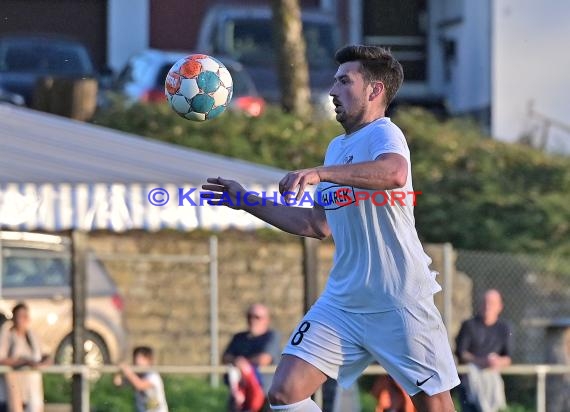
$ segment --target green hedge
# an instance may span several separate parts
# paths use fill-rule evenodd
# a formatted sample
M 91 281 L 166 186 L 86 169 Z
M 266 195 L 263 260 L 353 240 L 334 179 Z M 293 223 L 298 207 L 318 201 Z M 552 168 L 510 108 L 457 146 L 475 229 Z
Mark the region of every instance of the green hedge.
M 481 134 L 476 126 L 468 122 L 454 120 L 442 122 L 423 110 L 413 108 L 399 111 L 393 120 L 405 131 L 412 153 L 414 188 L 423 192 L 416 208 L 417 225 L 424 240 L 430 242 L 450 242 L 457 248 L 519 252 L 553 252 L 570 256 L 570 158 L 549 156 L 526 146 L 500 143 Z M 191 122 L 178 117 L 165 105 L 136 105 L 127 107 L 117 102 L 112 108 L 97 114 L 94 123 L 184 146 L 290 170 L 320 165 L 329 140 L 343 131 L 335 121 L 322 121 L 304 122 L 271 107 L 261 118 L 252 118 L 229 112 L 212 121 L 201 123 Z

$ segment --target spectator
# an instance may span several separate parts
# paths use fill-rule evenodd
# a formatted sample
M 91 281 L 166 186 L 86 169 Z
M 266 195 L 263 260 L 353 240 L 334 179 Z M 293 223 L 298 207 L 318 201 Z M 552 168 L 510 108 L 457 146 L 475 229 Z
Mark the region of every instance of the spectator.
M 373 396 L 378 400 L 375 410 L 375 412 L 415 412 L 416 410 L 409 395 L 405 391 L 390 375 L 382 375 L 376 379 L 371 391 Z
M 502 297 L 496 289 L 486 291 L 481 301 L 478 314 L 474 318 L 464 321 L 456 340 L 456 353 L 460 364 L 469 364 L 469 373 L 463 377 L 459 391 L 464 412 L 494 412 L 506 407 L 504 385 L 499 370 L 511 364 L 512 342 L 512 333 L 508 323 L 498 318 L 503 309 Z
M 161 377 L 156 371 L 149 371 L 142 373 L 136 373 L 126 364 L 119 365 L 123 375 L 135 390 L 135 403 L 137 412 L 168 412 L 163 382 Z M 150 368 L 154 363 L 154 359 L 153 350 L 149 347 L 141 346 L 134 349 L 133 354 L 133 364 L 137 367 Z M 122 384 L 122 380 L 120 375 L 115 377 L 115 384 L 118 386 Z
M 39 341 L 30 329 L 30 320 L 29 309 L 25 303 L 19 303 L 12 309 L 12 321 L 3 324 L 0 333 L 0 365 L 12 367 L 15 371 L 0 375 L 0 411 L 21 412 L 44 412 L 44 399 L 42 374 L 36 369 L 51 362 L 48 356 L 42 356 Z
M 259 411 L 267 404 L 265 395 L 270 385 L 271 377 L 259 374 L 258 367 L 275 364 L 280 354 L 279 335 L 270 328 L 270 316 L 268 308 L 261 304 L 253 304 L 248 308 L 247 315 L 248 330 L 235 334 L 223 354 L 222 362 L 233 366 L 229 371 L 227 378 L 231 393 L 230 402 L 230 410 L 235 411 L 247 410 Z

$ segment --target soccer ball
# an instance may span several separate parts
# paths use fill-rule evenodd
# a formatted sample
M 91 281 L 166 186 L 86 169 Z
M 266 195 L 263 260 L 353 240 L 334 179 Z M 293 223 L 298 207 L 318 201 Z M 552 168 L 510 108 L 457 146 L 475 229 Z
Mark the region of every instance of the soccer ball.
M 168 72 L 165 82 L 165 94 L 172 109 L 181 116 L 187 119 L 195 121 L 205 121 L 216 117 L 225 111 L 231 99 L 233 90 L 233 81 L 227 68 L 220 62 L 214 58 L 203 54 L 193 54 L 178 60 Z

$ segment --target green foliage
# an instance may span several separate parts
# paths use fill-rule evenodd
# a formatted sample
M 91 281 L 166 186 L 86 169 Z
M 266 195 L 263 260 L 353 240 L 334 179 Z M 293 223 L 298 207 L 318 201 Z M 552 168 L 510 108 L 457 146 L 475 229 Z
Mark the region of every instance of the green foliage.
M 453 121 L 442 123 L 419 109 L 401 113 L 397 121 L 404 131 L 409 142 L 414 168 L 414 188 L 423 192 L 418 198 L 416 217 L 420 231 L 429 242 L 449 242 L 459 248 L 517 252 L 524 251 L 543 251 L 570 254 L 570 204 L 568 197 L 570 190 L 570 159 L 550 156 L 524 146 L 501 143 L 482 136 L 473 125 Z
M 450 242 L 458 248 L 516 252 L 546 252 L 566 256 L 570 256 L 570 158 L 549 156 L 525 146 L 500 143 L 482 135 L 476 126 L 468 122 L 454 120 L 442 122 L 423 110 L 413 109 L 401 110 L 394 120 L 403 130 L 408 140 L 412 155 L 414 188 L 424 193 L 417 198 L 416 217 L 419 232 L 427 242 Z M 94 122 L 106 126 L 176 144 L 290 170 L 322 164 L 324 152 L 330 140 L 343 131 L 335 121 L 319 121 L 305 122 L 271 107 L 261 118 L 252 118 L 230 112 L 213 121 L 201 123 L 191 122 L 178 117 L 165 105 L 136 105 L 127 108 L 119 104 L 97 115 Z
M 163 376 L 168 405 L 170 410 L 178 412 L 216 412 L 226 410 L 228 395 L 227 387 L 222 384 L 219 388 L 211 388 L 206 378 L 188 377 L 177 375 Z M 112 382 L 112 376 L 105 374 L 92 388 L 90 396 L 91 410 L 95 412 L 111 411 L 124 412 L 134 411 L 134 395 L 132 389 L 128 387 L 116 388 Z M 71 381 L 59 375 L 44 375 L 44 390 L 47 403 L 71 403 Z M 376 399 L 366 390 L 361 390 L 360 395 L 362 407 L 362 412 L 371 412 L 375 411 Z
M 211 388 L 207 380 L 194 377 L 174 376 L 163 376 L 167 401 L 170 409 L 179 412 L 191 412 L 195 411 L 216 412 L 225 410 L 228 393 L 226 387 L 222 385 L 218 388 Z M 105 375 L 92 386 L 90 397 L 91 410 L 95 412 L 112 411 L 134 411 L 134 392 L 129 386 L 119 387 L 114 386 L 111 375 Z M 61 376 L 55 375 L 44 375 L 44 390 L 47 403 L 71 403 L 71 381 Z
M 129 107 L 118 104 L 104 112 L 98 113 L 93 122 L 105 126 L 201 150 L 290 170 L 322 164 L 325 150 L 332 136 L 342 133 L 340 126 L 334 121 L 303 122 L 291 114 L 283 114 L 278 108 L 270 107 L 263 117 L 253 118 L 231 111 L 211 121 L 203 122 L 192 122 L 175 115 L 167 105 L 148 104 L 139 104 Z

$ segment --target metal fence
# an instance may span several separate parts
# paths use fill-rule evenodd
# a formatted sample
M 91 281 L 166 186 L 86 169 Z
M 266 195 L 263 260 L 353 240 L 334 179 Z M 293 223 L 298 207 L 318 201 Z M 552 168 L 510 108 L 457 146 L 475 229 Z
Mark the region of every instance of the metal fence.
M 513 365 L 500 371 L 503 376 L 530 376 L 535 378 L 536 406 L 536 412 L 547 412 L 547 395 L 548 377 L 570 376 L 570 366 L 558 365 L 534 364 L 532 365 Z M 90 392 L 89 377 L 92 376 L 94 370 L 84 365 L 62 365 L 42 368 L 42 374 L 59 374 L 63 375 L 76 374 L 81 375 L 83 380 L 81 399 L 81 409 L 73 412 L 90 412 Z M 193 366 L 157 366 L 152 369 L 164 375 L 196 375 L 200 376 L 211 375 L 216 375 L 220 376 L 227 373 L 227 367 L 223 366 L 197 365 Z M 363 375 L 383 375 L 387 372 L 379 365 L 371 365 L 364 371 Z M 119 372 L 119 368 L 115 366 L 106 366 L 95 369 L 99 374 L 113 374 Z M 271 373 L 275 372 L 275 367 L 262 367 L 259 372 L 266 373 Z M 0 374 L 10 372 L 11 368 L 0 365 Z M 458 366 L 458 373 L 466 373 L 468 369 L 464 366 Z M 322 397 L 317 393 L 317 403 L 322 402 Z M 145 368 L 133 368 L 134 371 L 145 371 Z M 346 412 L 359 412 L 357 411 L 342 411 Z
M 498 289 L 503 296 L 504 306 L 502 317 L 511 323 L 514 334 L 514 361 L 518 363 L 547 363 L 570 362 L 570 353 L 560 354 L 553 352 L 553 347 L 563 344 L 564 339 L 568 340 L 567 352 L 570 352 L 570 336 L 565 335 L 570 328 L 570 259 L 555 255 L 529 255 L 457 250 L 456 270 L 466 273 L 473 282 L 473 299 L 474 305 L 485 290 L 492 288 Z

